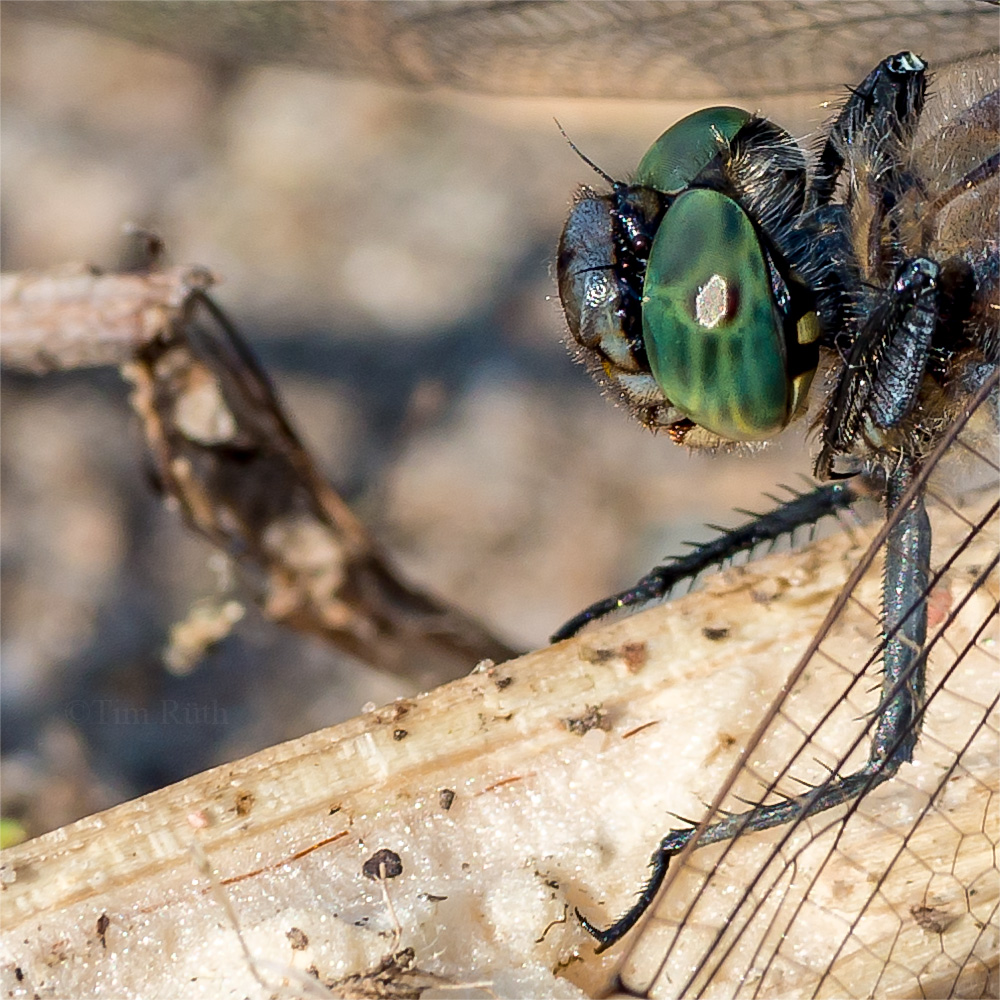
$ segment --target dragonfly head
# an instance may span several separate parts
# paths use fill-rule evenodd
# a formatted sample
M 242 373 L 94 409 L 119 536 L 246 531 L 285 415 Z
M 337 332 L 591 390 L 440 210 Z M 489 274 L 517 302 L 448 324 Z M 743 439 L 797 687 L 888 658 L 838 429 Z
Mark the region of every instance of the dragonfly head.
M 812 309 L 791 308 L 793 295 L 784 265 L 753 210 L 761 199 L 740 186 L 739 177 L 759 187 L 773 179 L 781 212 L 794 218 L 801 210 L 801 177 L 789 170 L 788 137 L 777 128 L 739 109 L 723 107 L 696 112 L 666 131 L 643 157 L 632 183 L 614 182 L 608 195 L 585 188 L 579 192 L 561 237 L 557 267 L 561 299 L 577 354 L 599 382 L 622 400 L 640 422 L 692 447 L 714 447 L 731 442 L 759 442 L 774 436 L 801 412 L 817 362 L 819 327 Z M 757 164 L 748 169 L 743 136 L 753 136 L 756 157 L 775 149 L 773 177 Z

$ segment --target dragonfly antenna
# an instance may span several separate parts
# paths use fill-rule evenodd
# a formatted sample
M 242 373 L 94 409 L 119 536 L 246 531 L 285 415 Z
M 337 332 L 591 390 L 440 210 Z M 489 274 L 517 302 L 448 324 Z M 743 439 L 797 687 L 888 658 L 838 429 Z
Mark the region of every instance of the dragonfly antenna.
M 582 152 L 570 138 L 557 119 L 553 118 L 554 122 L 562 135 L 572 150 L 589 166 L 611 186 L 617 186 L 617 182 L 586 155 Z

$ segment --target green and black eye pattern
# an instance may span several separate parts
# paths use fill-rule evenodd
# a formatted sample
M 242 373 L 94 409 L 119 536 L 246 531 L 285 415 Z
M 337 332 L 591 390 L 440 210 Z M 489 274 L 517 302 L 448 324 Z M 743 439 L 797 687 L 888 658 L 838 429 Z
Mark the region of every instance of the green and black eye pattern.
M 805 192 L 805 159 L 789 136 L 775 126 L 738 108 L 716 107 L 692 114 L 667 130 L 642 158 L 632 184 L 614 183 L 610 195 L 582 194 L 567 223 L 559 250 L 560 289 L 571 332 L 583 358 L 601 383 L 613 389 L 645 425 L 667 428 L 672 436 L 689 444 L 764 440 L 781 431 L 801 411 L 817 362 L 819 329 L 814 298 L 788 261 L 797 261 L 808 276 L 813 252 L 795 230 Z

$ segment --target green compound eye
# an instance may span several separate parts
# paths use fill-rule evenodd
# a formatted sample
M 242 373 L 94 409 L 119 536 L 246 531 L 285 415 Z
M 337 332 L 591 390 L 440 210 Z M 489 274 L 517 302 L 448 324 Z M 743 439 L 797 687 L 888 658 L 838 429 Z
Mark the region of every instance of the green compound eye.
M 727 439 L 747 441 L 766 439 L 787 425 L 798 394 L 786 371 L 786 350 L 782 321 L 773 300 L 767 264 L 755 229 L 740 206 L 727 196 L 709 189 L 693 189 L 680 194 L 665 214 L 653 244 L 644 280 L 642 317 L 644 341 L 653 376 L 671 403 L 698 425 Z
M 643 157 L 636 172 L 635 183 L 668 194 L 679 193 L 689 186 L 714 157 L 722 150 L 728 150 L 729 143 L 752 116 L 740 108 L 721 106 L 701 110 L 681 119 L 658 138 Z

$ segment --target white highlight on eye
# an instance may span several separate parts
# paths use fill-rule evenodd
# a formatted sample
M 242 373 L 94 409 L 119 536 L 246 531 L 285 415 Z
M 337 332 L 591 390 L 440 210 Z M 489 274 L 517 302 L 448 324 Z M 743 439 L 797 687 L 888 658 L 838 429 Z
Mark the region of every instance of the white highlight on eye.
M 718 274 L 714 274 L 705 284 L 699 287 L 695 302 L 695 316 L 699 324 L 708 329 L 713 329 L 729 316 L 729 302 L 728 285 L 725 278 Z
M 613 298 L 616 292 L 616 287 L 607 274 L 599 271 L 595 271 L 587 277 L 584 296 L 584 305 L 588 308 L 596 308 L 603 305 Z

